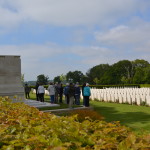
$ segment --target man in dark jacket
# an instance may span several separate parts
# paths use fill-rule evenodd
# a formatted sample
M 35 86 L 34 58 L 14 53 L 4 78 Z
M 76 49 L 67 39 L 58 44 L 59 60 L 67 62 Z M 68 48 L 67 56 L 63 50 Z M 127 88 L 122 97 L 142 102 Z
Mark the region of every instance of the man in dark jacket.
M 28 85 L 29 84 L 25 84 L 25 93 L 26 99 L 30 98 L 29 94 L 31 89 L 30 88 Z
M 69 100 L 69 108 L 72 108 L 73 106 L 74 98 L 75 92 L 75 88 L 73 84 L 74 83 L 70 83 L 68 90 Z
M 66 83 L 66 86 L 64 88 L 65 102 L 67 104 L 69 104 L 69 94 L 68 96 L 69 83 Z
M 80 105 L 80 92 L 81 94 L 80 88 L 78 84 L 76 84 L 75 87 L 75 103 L 76 105 Z

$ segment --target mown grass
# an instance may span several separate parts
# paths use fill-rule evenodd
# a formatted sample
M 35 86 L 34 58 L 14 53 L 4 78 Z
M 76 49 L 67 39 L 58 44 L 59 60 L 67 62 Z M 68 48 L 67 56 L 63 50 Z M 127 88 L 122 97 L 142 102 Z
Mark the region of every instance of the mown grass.
M 90 101 L 90 104 L 96 112 L 97 112 L 105 118 L 105 121 L 109 122 L 114 121 L 120 121 L 121 124 L 127 126 L 131 128 L 135 131 L 137 132 L 141 132 L 146 131 L 150 133 L 150 107 L 133 105 L 123 104 L 103 102 L 94 101 Z M 49 109 L 59 109 L 68 108 L 68 105 L 66 104 L 60 104 L 60 106 L 59 107 L 41 108 L 40 109 L 40 110 Z M 35 100 L 35 94 L 30 94 L 31 98 L 31 99 Z M 45 96 L 45 101 L 49 102 L 49 96 Z M 75 106 L 73 107 L 77 107 L 79 106 Z
M 143 106 L 131 105 L 124 104 L 112 103 L 101 102 L 93 101 L 92 101 L 90 102 L 94 109 L 95 110 L 103 116 L 105 117 L 105 120 L 109 122 L 114 121 L 120 121 L 121 124 L 129 127 L 136 131 L 141 131 L 142 133 L 144 129 L 150 133 L 150 107 Z
M 63 109 L 68 108 L 68 104 L 66 104 L 65 105 L 64 100 L 63 98 L 63 103 L 59 103 L 60 106 L 52 107 L 42 107 L 37 109 L 42 110 L 50 110 L 59 109 Z M 32 93 L 30 93 L 30 99 L 32 100 L 36 100 L 36 95 Z M 50 102 L 50 96 L 45 95 L 44 98 L 45 102 Z M 82 107 L 78 105 L 77 105 L 73 105 L 73 107 Z

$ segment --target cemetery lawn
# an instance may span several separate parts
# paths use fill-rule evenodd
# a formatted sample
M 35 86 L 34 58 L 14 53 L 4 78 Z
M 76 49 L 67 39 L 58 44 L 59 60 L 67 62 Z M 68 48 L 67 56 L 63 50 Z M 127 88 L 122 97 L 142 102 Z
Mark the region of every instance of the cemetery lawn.
M 63 109 L 68 108 L 68 104 L 64 104 L 64 101 L 63 99 L 63 103 L 60 104 L 60 106 L 52 107 L 44 107 L 38 108 L 40 111 L 45 110 L 50 110 L 59 109 Z M 45 102 L 50 102 L 50 96 L 45 95 L 44 98 Z M 36 95 L 31 93 L 30 94 L 30 99 L 32 100 L 36 100 Z M 75 107 L 80 107 L 82 106 L 76 105 L 72 106 Z
M 105 118 L 104 120 L 108 122 L 116 121 L 120 121 L 121 125 L 123 125 L 127 126 L 131 128 L 135 131 L 139 133 L 141 132 L 142 134 L 145 130 L 146 131 L 150 133 L 150 107 L 142 106 L 131 105 L 125 104 L 111 103 L 94 101 L 90 101 L 90 104 L 93 108 L 96 111 Z M 59 109 L 68 108 L 68 105 L 66 104 L 60 104 L 60 106 L 58 107 L 53 107 L 41 108 L 38 110 L 42 110 Z M 35 94 L 31 94 L 30 92 L 30 99 L 34 100 L 36 99 Z M 50 102 L 50 100 L 49 96 L 45 96 L 45 100 L 46 102 Z M 78 106 L 73 106 L 76 107 L 80 107 Z
M 131 105 L 125 104 L 112 103 L 100 102 L 94 101 L 90 101 L 90 104 L 93 106 L 94 110 L 101 114 L 105 119 L 105 121 L 109 122 L 114 121 L 120 121 L 121 124 L 127 126 L 131 128 L 135 131 L 139 133 L 141 132 L 142 134 L 145 130 L 146 131 L 150 133 L 150 107 L 142 106 Z

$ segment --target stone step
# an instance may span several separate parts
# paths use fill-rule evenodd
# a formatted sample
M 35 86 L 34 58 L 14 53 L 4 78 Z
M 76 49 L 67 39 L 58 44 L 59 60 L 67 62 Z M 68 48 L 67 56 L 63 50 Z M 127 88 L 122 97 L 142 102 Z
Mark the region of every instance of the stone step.
M 35 108 L 48 107 L 56 107 L 61 105 L 57 104 L 53 104 L 46 102 L 42 102 L 34 100 L 26 99 L 28 100 L 21 100 L 23 101 L 17 100 L 13 100 L 13 102 L 22 102 L 30 106 L 37 107 Z
M 70 108 L 61 109 L 47 110 L 43 110 L 43 112 L 61 112 L 70 111 L 84 109 L 92 109 L 92 107 L 86 107 L 82 106 L 84 107 L 80 107 Z

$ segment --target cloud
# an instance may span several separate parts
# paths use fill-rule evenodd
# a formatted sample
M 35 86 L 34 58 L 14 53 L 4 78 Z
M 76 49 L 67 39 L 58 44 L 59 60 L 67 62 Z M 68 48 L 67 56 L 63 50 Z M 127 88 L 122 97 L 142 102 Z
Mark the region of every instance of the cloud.
M 50 0 L 5 0 L 1 0 L 0 5 L 0 13 L 4 15 L 0 15 L 0 26 L 10 26 L 30 22 L 37 22 L 43 24 L 62 26 L 72 26 L 85 25 L 87 26 L 96 24 L 103 25 L 109 25 L 116 22 L 119 19 L 124 18 L 122 17 L 130 18 L 130 15 L 135 13 L 138 11 L 142 13 L 146 10 L 148 9 L 147 3 L 148 4 L 150 3 L 146 0 L 144 5 L 140 0 L 114 0 L 112 1 L 108 0 L 102 1 L 104 0 L 76 0 L 72 1 L 68 0 L 56 0 L 58 1 Z
M 130 47 L 130 49 L 134 50 L 136 51 L 141 49 L 141 51 L 148 49 L 149 49 L 150 37 L 149 31 L 150 29 L 150 23 L 148 22 L 133 20 L 135 21 L 133 21 L 127 25 L 119 25 L 108 30 L 103 32 L 102 31 L 98 32 L 95 32 L 95 38 L 98 42 L 99 43 L 103 43 L 103 45 L 112 46 L 116 48 L 126 49 Z
M 120 60 L 126 59 L 131 60 L 137 59 L 137 58 L 141 59 L 145 59 L 149 61 L 150 61 L 150 54 L 148 51 L 145 55 L 144 53 L 140 51 L 136 53 L 133 52 L 135 51 L 123 51 L 115 50 L 112 48 L 103 47 L 99 46 L 62 46 L 52 43 L 47 43 L 45 44 L 38 44 L 16 45 L 11 45 L 7 46 L 7 45 L 0 46 L 0 51 L 1 55 L 21 55 L 22 73 L 25 74 L 25 80 L 36 80 L 36 77 L 41 74 L 47 75 L 52 79 L 56 76 L 63 74 L 65 74 L 70 71 L 80 70 L 84 73 L 85 73 L 92 67 L 99 64 L 112 64 Z

